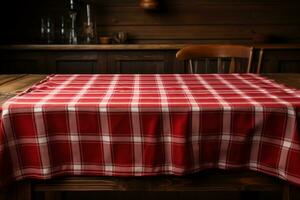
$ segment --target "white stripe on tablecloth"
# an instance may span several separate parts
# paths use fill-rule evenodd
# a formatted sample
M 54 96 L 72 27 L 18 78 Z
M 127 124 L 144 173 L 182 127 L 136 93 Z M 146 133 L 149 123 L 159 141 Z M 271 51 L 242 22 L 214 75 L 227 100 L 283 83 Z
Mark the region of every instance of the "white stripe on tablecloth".
M 23 100 L 35 100 L 32 102 L 36 102 L 37 99 L 41 99 L 41 97 L 40 96 L 32 97 L 25 96 L 22 96 L 18 97 L 18 100 L 22 99 Z M 93 97 L 85 96 L 80 98 L 82 100 L 88 100 L 92 101 L 98 98 L 99 97 Z M 143 100 L 149 99 L 148 100 L 158 99 L 162 99 L 160 97 L 156 96 L 152 95 L 154 96 L 143 97 Z M 114 97 L 115 101 L 117 99 L 122 99 L 126 98 L 134 100 L 135 99 L 141 99 L 138 97 L 119 97 L 118 96 Z M 201 97 L 197 97 L 197 100 L 207 100 L 214 99 L 213 97 L 207 96 L 208 97 L 202 96 Z M 294 99 L 295 97 L 290 96 L 286 95 L 276 95 L 280 98 L 290 99 Z M 177 97 L 170 97 L 167 99 L 181 99 L 185 100 L 186 98 L 187 97 L 179 96 Z M 67 102 L 68 98 L 66 97 L 57 97 L 54 99 L 59 100 L 57 99 L 63 100 L 64 98 Z M 238 97 L 233 96 L 235 97 L 225 97 L 224 99 L 228 98 L 233 99 L 240 99 L 240 97 L 236 96 Z M 122 92 L 122 94 L 133 94 L 136 92 Z M 265 98 L 264 99 L 267 97 L 263 97 L 259 96 L 254 98 L 259 99 Z M 202 93 L 198 93 L 193 90 L 193 94 L 200 94 Z M 172 91 L 172 94 L 181 94 L 181 92 L 173 93 Z M 148 94 L 147 93 L 147 92 L 144 93 L 144 90 L 143 93 L 143 94 Z M 149 94 L 154 94 L 152 93 L 148 93 Z M 89 90 L 89 94 L 91 94 L 90 92 Z M 230 93 L 228 91 L 227 94 Z M 219 93 L 219 94 L 223 94 L 221 93 Z M 224 94 L 226 94 L 227 93 L 223 93 Z M 60 94 L 62 94 L 61 92 Z M 30 95 L 32 95 L 31 93 Z
M 264 107 L 260 105 L 261 106 L 255 106 L 255 131 L 252 138 L 252 142 L 250 155 L 250 159 L 249 168 L 253 170 L 257 170 L 258 169 L 259 157 L 259 153 L 260 147 L 262 142 L 264 142 L 262 135 L 262 128 L 264 117 L 263 118 L 264 112 Z M 250 82 L 240 76 L 241 75 L 234 74 L 235 77 L 243 82 L 248 85 L 251 84 Z
M 38 102 L 36 104 L 34 108 L 35 121 L 37 133 L 38 138 L 37 138 L 40 151 L 40 155 L 42 162 L 43 175 L 47 175 L 51 173 L 51 165 L 49 156 L 48 145 L 48 138 L 46 133 L 43 115 L 44 111 L 43 110 L 43 105 L 44 105 L 52 98 L 57 94 L 67 85 L 73 81 L 77 76 L 78 75 L 73 75 L 75 76 L 70 76 L 66 81 L 62 83 L 55 89 L 54 89 L 52 93 L 48 95 L 43 98 Z
M 17 142 L 16 137 L 14 133 L 13 129 L 11 125 L 11 121 L 10 116 L 11 118 L 10 108 L 10 104 L 11 103 L 7 102 L 3 104 L 2 118 L 3 122 L 3 127 L 5 132 L 5 136 L 9 146 L 9 143 L 13 144 L 13 147 L 9 149 L 10 154 L 12 163 L 13 171 L 15 177 L 21 176 L 23 175 L 22 173 L 20 164 L 19 159 L 17 146 Z
M 156 79 L 156 85 L 160 88 L 159 91 L 161 97 L 163 97 L 163 99 L 161 99 L 161 103 L 163 126 L 163 133 L 166 140 L 163 141 L 164 145 L 165 161 L 165 171 L 169 171 L 169 172 L 173 171 L 172 158 L 172 148 L 171 127 L 170 114 L 167 97 L 166 91 L 165 91 L 163 82 L 160 75 L 158 74 L 155 75 Z
M 76 75 L 72 76 L 70 76 L 67 80 L 60 84 L 57 88 L 52 91 L 52 93 L 44 97 L 38 102 L 35 104 L 34 108 L 35 122 L 37 134 L 37 141 L 39 148 L 42 167 L 43 175 L 47 175 L 51 174 L 51 165 L 49 156 L 48 145 L 48 137 L 46 133 L 44 119 L 43 115 L 44 111 L 43 110 L 43 106 L 57 94 L 67 85 L 78 76 Z
M 131 107 L 131 119 L 133 135 L 133 139 L 134 159 L 134 174 L 137 175 L 141 174 L 144 170 L 143 169 L 143 154 L 142 149 L 143 142 L 142 144 L 143 139 L 142 138 L 140 125 L 139 108 L 139 96 L 140 90 L 139 86 L 140 80 L 140 75 L 135 75 L 134 78 L 134 85 L 133 89 L 134 91 L 134 95 L 132 96 Z
M 68 116 L 69 124 L 69 130 L 71 146 L 72 157 L 74 174 L 79 173 L 80 173 L 82 167 L 80 147 L 79 139 L 78 126 L 77 122 L 78 122 L 77 118 L 76 109 L 76 104 L 81 97 L 85 94 L 86 94 L 88 90 L 94 82 L 99 75 L 92 75 L 88 81 L 85 84 L 82 89 L 77 91 L 77 95 L 74 96 L 67 105 Z
M 251 83 L 247 80 L 243 81 L 248 84 L 250 86 L 265 94 L 276 101 L 280 104 L 285 105 L 287 110 L 287 118 L 286 127 L 284 135 L 282 139 L 281 149 L 279 162 L 278 165 L 278 175 L 283 179 L 287 179 L 286 168 L 286 167 L 288 160 L 288 153 L 291 149 L 292 142 L 293 138 L 293 134 L 295 133 L 296 115 L 296 111 L 292 104 L 270 93 L 265 89 L 257 85 Z M 257 75 L 251 74 L 251 76 L 264 82 L 265 83 L 284 90 L 281 86 L 277 85 L 268 80 Z
M 94 133 L 85 133 L 84 136 L 80 136 L 80 141 L 87 142 L 103 142 L 103 138 L 98 136 L 95 136 Z M 32 145 L 32 144 L 36 144 L 36 138 L 32 137 L 33 138 L 28 138 L 20 139 L 19 138 L 17 142 L 10 141 L 12 142 L 8 142 L 8 146 L 11 147 L 19 145 L 27 144 Z M 141 138 L 143 143 L 149 143 L 156 144 L 159 140 L 159 142 L 164 141 L 168 141 L 168 137 L 161 136 L 157 136 L 153 137 L 144 136 L 142 137 Z M 283 140 L 274 138 L 266 137 L 262 136 L 262 138 L 260 139 L 256 137 L 253 138 L 254 141 L 258 142 L 258 140 L 262 140 L 263 142 L 275 145 L 281 145 Z M 49 136 L 47 137 L 48 141 L 52 141 L 54 142 L 59 141 L 64 142 L 68 142 L 70 139 L 69 135 L 65 134 L 66 135 L 59 135 Z M 110 139 L 111 142 L 124 142 L 128 143 L 132 142 L 132 137 L 128 136 L 124 137 L 125 136 L 112 136 Z M 209 133 L 204 133 L 203 139 L 208 140 L 214 140 L 218 139 L 217 134 L 218 133 L 214 133 L 210 135 Z M 172 136 L 172 139 L 173 143 L 182 144 L 186 143 L 186 139 L 181 137 Z M 245 141 L 246 138 L 247 140 L 247 136 L 238 136 L 234 135 L 230 140 L 230 141 L 241 142 Z M 296 151 L 300 151 L 300 146 L 296 144 L 298 143 L 296 142 L 291 142 L 292 144 L 291 149 Z M 198 138 L 193 138 L 191 142 L 200 142 L 196 139 Z
M 111 138 L 109 126 L 108 113 L 107 105 L 111 97 L 114 92 L 114 90 L 119 78 L 119 74 L 117 74 L 113 76 L 111 83 L 107 89 L 106 93 L 102 100 L 99 104 L 100 120 L 102 133 L 103 149 L 104 166 L 104 170 L 107 175 L 113 175 L 114 170 L 113 167 L 112 155 L 111 144 Z
M 21 109 L 17 108 L 9 111 L 10 115 L 20 113 L 29 112 L 27 108 L 24 109 L 20 108 Z M 117 105 L 121 106 L 124 105 L 128 106 L 128 101 L 124 101 L 110 102 L 110 105 Z M 100 101 L 94 101 L 92 102 L 78 102 L 77 105 L 98 105 Z M 180 110 L 188 111 L 186 107 L 185 109 L 186 102 L 176 102 L 176 105 L 180 105 L 182 106 L 175 109 Z M 118 107 L 120 108 L 115 108 L 109 111 L 112 112 L 119 112 L 123 110 L 128 112 L 128 108 L 122 107 L 124 108 Z M 65 104 L 69 102 L 51 102 L 53 103 L 48 102 L 47 105 L 60 105 L 64 106 Z M 268 108 L 263 109 L 273 111 L 277 113 L 279 112 L 282 113 L 287 113 L 281 109 L 281 110 L 277 108 L 272 109 Z M 247 102 L 235 102 L 236 107 L 237 105 L 246 106 L 250 104 Z M 153 101 L 151 102 L 139 102 L 139 105 L 153 105 Z M 32 105 L 32 103 L 22 103 L 14 102 L 14 105 L 24 105 L 22 106 L 28 105 Z M 85 111 L 95 110 L 90 107 L 81 107 L 81 111 L 87 110 Z M 59 109 L 54 107 L 48 107 L 47 111 L 51 110 L 52 111 L 59 111 Z M 152 107 L 147 109 L 149 111 L 156 111 L 161 110 L 154 107 Z M 263 102 L 264 105 L 273 105 L 274 107 L 274 101 L 270 102 Z M 205 105 L 216 105 L 216 102 L 205 102 Z M 206 110 L 212 110 L 212 108 L 208 107 L 204 107 L 201 109 Z M 299 100 L 297 101 L 292 101 L 289 103 L 294 104 L 298 104 Z
M 179 74 L 175 74 L 176 78 L 181 86 L 187 98 L 188 99 L 192 109 L 192 121 L 191 128 L 192 132 L 190 137 L 191 137 L 193 152 L 193 162 L 194 162 L 193 166 L 196 170 L 197 169 L 200 167 L 199 165 L 200 151 L 199 144 L 200 146 L 199 141 L 201 141 L 201 134 L 199 134 L 199 113 L 201 109 L 195 99 L 192 93 L 186 83 L 183 79 Z M 197 141 L 198 142 L 193 142 L 193 141 Z
M 219 156 L 219 160 L 218 164 L 219 168 L 226 168 L 227 164 L 227 155 L 230 136 L 231 126 L 231 107 L 218 93 L 205 79 L 198 74 L 196 74 L 196 77 L 201 84 L 204 84 L 204 86 L 215 98 L 222 106 L 223 112 L 222 132 L 220 140 L 221 140 Z
M 258 156 L 260 145 L 262 141 L 262 137 L 261 135 L 262 131 L 263 113 L 264 109 L 262 105 L 249 96 L 243 91 L 239 89 L 234 85 L 226 80 L 221 76 L 217 75 L 219 79 L 220 80 L 225 84 L 229 86 L 234 92 L 238 94 L 243 98 L 247 100 L 248 102 L 254 106 L 254 110 L 255 114 L 254 115 L 255 119 L 254 126 L 256 131 L 253 135 L 252 139 L 252 143 L 250 156 L 249 167 L 250 169 L 257 170 Z M 248 84 L 240 75 L 236 74 L 232 74 L 232 75 L 246 84 Z

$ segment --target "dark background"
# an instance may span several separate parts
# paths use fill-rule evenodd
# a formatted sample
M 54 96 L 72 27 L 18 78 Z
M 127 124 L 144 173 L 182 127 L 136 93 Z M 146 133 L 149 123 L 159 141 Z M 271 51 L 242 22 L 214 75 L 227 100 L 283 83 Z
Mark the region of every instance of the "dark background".
M 112 34 L 119 31 L 124 31 L 130 33 L 130 43 L 249 43 L 253 42 L 253 37 L 259 37 L 263 36 L 268 42 L 277 43 L 287 43 L 300 42 L 300 1 L 294 0 L 158 0 L 162 7 L 156 11 L 147 11 L 140 7 L 139 0 L 91 0 L 93 21 L 97 22 L 97 30 L 98 34 L 103 36 Z M 41 17 L 50 17 L 58 29 L 61 16 L 68 17 L 69 0 L 3 0 L 0 7 L 1 33 L 0 43 L 4 44 L 17 43 L 38 43 L 40 40 L 40 25 Z M 79 12 L 77 22 L 79 33 L 83 23 L 86 20 L 85 15 L 86 9 L 84 4 L 88 1 L 79 0 L 75 1 Z

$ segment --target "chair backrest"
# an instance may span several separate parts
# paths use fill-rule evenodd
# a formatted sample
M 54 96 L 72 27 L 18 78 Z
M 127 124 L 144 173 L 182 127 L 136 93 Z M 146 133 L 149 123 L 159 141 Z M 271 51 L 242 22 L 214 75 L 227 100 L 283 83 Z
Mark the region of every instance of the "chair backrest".
M 236 62 L 238 61 L 247 59 L 247 69 L 242 71 L 249 73 L 252 65 L 252 60 L 253 48 L 251 47 L 239 45 L 220 45 L 213 44 L 209 45 L 193 45 L 185 47 L 181 49 L 177 52 L 176 57 L 178 60 L 182 60 L 189 61 L 188 65 L 189 65 L 191 73 L 197 73 L 198 68 L 201 63 L 200 58 L 204 58 L 205 68 L 209 68 L 209 63 L 213 57 L 214 58 L 217 59 L 217 73 L 225 73 L 225 68 L 229 67 L 228 68 L 228 72 L 231 73 L 237 72 L 237 66 L 240 66 L 240 63 Z M 228 62 L 229 57 L 230 59 L 230 64 L 226 67 L 226 58 Z

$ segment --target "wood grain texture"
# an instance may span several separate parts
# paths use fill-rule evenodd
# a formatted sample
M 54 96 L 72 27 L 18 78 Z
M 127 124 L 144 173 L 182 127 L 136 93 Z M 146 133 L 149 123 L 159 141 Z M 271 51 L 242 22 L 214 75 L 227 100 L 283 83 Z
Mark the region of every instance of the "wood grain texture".
M 252 172 L 238 172 L 214 170 L 209 170 L 204 172 L 183 177 L 166 176 L 150 177 L 131 177 L 127 178 L 105 177 L 82 177 L 51 180 L 44 182 L 36 181 L 33 187 L 34 191 L 157 191 L 200 191 L 241 191 L 245 190 L 252 191 L 282 191 L 281 184 L 283 182 L 277 179 L 265 176 Z
M 127 67 L 141 65 L 150 66 L 146 73 L 187 73 L 187 65 L 182 61 L 177 61 L 175 56 L 178 49 L 187 46 L 187 44 L 128 44 L 124 45 L 69 45 L 25 45 L 3 46 L 0 52 L 0 74 L 11 73 L 13 74 L 18 73 L 44 74 L 54 73 L 122 73 L 122 70 L 119 70 L 120 62 L 115 61 L 124 59 L 123 66 Z M 253 68 L 252 72 L 256 72 L 257 65 L 261 62 L 261 73 L 300 73 L 300 44 L 254 44 Z M 139 71 L 137 67 L 125 71 L 131 73 L 142 73 L 145 71 Z M 259 52 L 263 47 L 263 56 L 259 63 Z M 213 68 L 217 66 L 217 63 L 211 63 Z M 205 73 L 201 70 L 196 73 Z M 163 69 L 156 66 L 163 66 Z M 153 68 L 150 67 L 153 63 Z
M 284 84 L 287 86 L 292 87 L 299 89 L 300 89 L 300 74 L 292 74 L 286 73 L 288 74 L 282 73 L 275 73 L 273 74 L 262 74 L 262 75 L 272 79 L 279 83 Z
M 61 45 L 33 44 L 30 44 L 26 45 L 6 45 L 0 46 L 0 50 L 11 51 L 41 51 L 39 50 L 46 51 L 95 51 L 93 50 L 101 51 L 105 51 L 109 50 L 112 51 L 117 50 L 115 51 L 122 50 L 177 50 L 184 47 L 188 45 L 189 44 L 111 44 L 107 45 L 103 44 L 93 45 L 87 45 L 83 44 L 79 45 Z M 292 46 L 296 46 L 294 45 L 289 45 Z M 299 44 L 299 48 L 300 50 L 300 46 Z
M 22 51 L 22 54 L 26 56 L 25 52 L 29 53 L 33 51 L 103 51 L 136 50 L 177 50 L 192 44 L 179 44 L 175 43 L 171 44 L 162 44 L 158 43 L 156 44 L 111 44 L 107 45 L 103 44 L 97 44 L 91 45 L 87 44 L 73 45 L 67 45 L 65 44 L 57 45 L 37 44 L 3 45 L 0 46 L 0 50 L 7 52 L 5 53 L 11 52 Z M 252 46 L 256 49 L 273 50 L 300 50 L 300 43 L 290 44 L 284 43 L 286 44 L 248 44 L 248 46 Z M 202 44 L 205 45 L 207 44 Z
M 174 41 L 193 43 L 209 42 L 231 42 L 246 43 L 252 42 L 253 33 L 264 34 L 262 35 L 272 36 L 272 40 L 279 42 L 283 40 L 290 42 L 300 41 L 300 18 L 298 12 L 300 8 L 300 1 L 292 0 L 287 1 L 281 0 L 272 1 L 268 0 L 261 1 L 255 0 L 246 0 L 242 1 L 234 0 L 204 0 L 200 1 L 194 0 L 162 0 L 162 9 L 152 12 L 147 12 L 139 6 L 139 0 L 124 0 L 98 1 L 94 0 L 92 3 L 92 19 L 98 23 L 98 35 L 111 35 L 119 31 L 127 31 L 130 35 L 130 42 L 135 43 L 154 43 L 154 41 L 158 41 L 166 43 L 174 43 Z M 30 43 L 39 42 L 40 22 L 41 17 L 51 17 L 58 28 L 61 15 L 68 19 L 68 1 L 52 0 L 39 1 L 35 0 L 31 0 L 25 1 L 18 0 L 14 1 L 5 1 L 3 5 L 0 9 L 0 20 L 5 28 L 1 32 L 0 43 Z M 84 1 L 79 1 L 78 8 L 79 8 L 77 25 L 79 31 L 86 18 Z M 13 15 L 23 16 L 19 18 L 6 18 Z
M 0 92 L 8 95 L 15 94 L 19 93 L 25 90 L 34 84 L 45 78 L 46 78 L 47 75 L 36 75 L 30 74 L 32 75 L 27 75 L 16 79 L 14 80 L 1 85 L 0 86 Z M 17 74 L 16 76 L 18 76 Z
M 8 74 L 6 75 L 1 75 L 0 80 L 0 85 L 2 85 L 6 83 L 10 82 L 24 76 L 27 76 L 24 74 L 16 74 L 18 75 L 14 74 Z

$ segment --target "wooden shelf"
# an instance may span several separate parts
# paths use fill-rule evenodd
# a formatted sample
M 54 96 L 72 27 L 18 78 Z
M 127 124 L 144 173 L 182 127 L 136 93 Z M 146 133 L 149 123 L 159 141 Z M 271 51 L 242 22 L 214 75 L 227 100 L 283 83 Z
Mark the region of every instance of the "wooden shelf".
M 86 44 L 74 45 L 68 45 L 64 44 L 60 45 L 34 44 L 22 44 L 20 45 L 4 45 L 0 46 L 0 50 L 29 50 L 33 51 L 37 50 L 58 51 L 65 51 L 63 50 L 72 51 L 79 51 L 108 50 L 177 50 L 192 44 L 104 44 L 84 45 Z M 255 44 L 253 45 L 249 44 L 249 46 L 252 46 L 257 49 L 268 49 L 272 50 L 289 49 L 293 50 L 294 49 L 300 49 L 300 44 Z
M 88 50 L 86 51 L 95 50 L 176 50 L 188 45 L 184 44 L 107 44 L 103 45 L 99 44 L 91 45 L 45 45 L 35 44 L 31 44 L 29 45 L 6 45 L 0 46 L 0 50 L 70 50 L 79 51 Z

